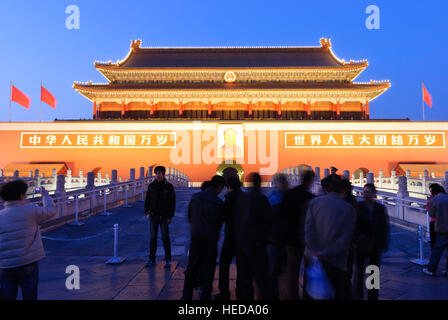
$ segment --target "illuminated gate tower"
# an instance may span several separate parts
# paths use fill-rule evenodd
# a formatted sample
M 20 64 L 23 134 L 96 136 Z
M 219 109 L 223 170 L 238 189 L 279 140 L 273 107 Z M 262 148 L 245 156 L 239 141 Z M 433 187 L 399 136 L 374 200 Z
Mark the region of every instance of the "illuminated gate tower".
M 121 62 L 95 63 L 95 68 L 109 80 L 108 84 L 75 83 L 74 88 L 81 94 L 93 102 L 93 118 L 100 120 L 114 119 L 139 120 L 245 120 L 369 120 L 369 102 L 385 92 L 390 86 L 389 81 L 362 83 L 352 82 L 368 65 L 368 61 L 352 61 L 346 62 L 337 58 L 332 52 L 330 39 L 321 39 L 321 47 L 252 47 L 230 48 L 141 48 L 141 40 L 133 41 L 128 56 Z

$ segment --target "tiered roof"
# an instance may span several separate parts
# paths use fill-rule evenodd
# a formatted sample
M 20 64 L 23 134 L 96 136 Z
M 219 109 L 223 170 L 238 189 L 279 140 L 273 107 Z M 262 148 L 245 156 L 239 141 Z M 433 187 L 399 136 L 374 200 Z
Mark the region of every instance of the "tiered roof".
M 124 60 L 116 62 L 96 62 L 95 67 L 109 80 L 109 84 L 75 83 L 73 88 L 92 101 L 119 96 L 126 92 L 131 97 L 141 99 L 158 99 L 160 92 L 176 91 L 176 97 L 184 97 L 179 92 L 190 92 L 187 98 L 208 98 L 215 93 L 220 96 L 225 92 L 235 92 L 239 96 L 245 92 L 258 92 L 267 97 L 270 93 L 288 91 L 294 97 L 300 94 L 321 94 L 338 99 L 348 99 L 350 91 L 360 100 L 369 101 L 379 96 L 391 86 L 389 82 L 354 83 L 353 81 L 368 65 L 367 60 L 346 62 L 337 58 L 332 51 L 330 39 L 321 39 L 321 45 L 317 47 L 227 47 L 205 48 L 141 48 L 141 40 L 132 41 L 130 52 Z M 236 73 L 236 81 L 228 84 L 224 79 L 225 72 Z

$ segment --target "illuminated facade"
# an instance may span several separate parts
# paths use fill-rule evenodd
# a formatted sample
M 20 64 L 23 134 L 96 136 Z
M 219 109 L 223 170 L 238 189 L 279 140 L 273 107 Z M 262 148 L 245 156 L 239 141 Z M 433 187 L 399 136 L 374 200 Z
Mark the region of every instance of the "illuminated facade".
M 93 102 L 93 118 L 100 120 L 110 119 L 145 120 L 155 119 L 168 120 L 363 120 L 369 119 L 369 103 L 388 89 L 391 83 L 385 81 L 381 82 L 357 83 L 353 80 L 368 67 L 367 61 L 347 62 L 338 58 L 332 53 L 330 39 L 321 39 L 321 47 L 260 47 L 238 48 L 142 48 L 140 40 L 132 41 L 130 52 L 122 62 L 95 63 L 95 68 L 107 78 L 108 84 L 74 83 L 74 89 Z
M 162 165 L 173 167 L 186 174 L 197 185 L 229 167 L 236 169 L 242 178 L 249 172 L 260 172 L 265 182 L 269 181 L 272 175 L 281 170 L 302 165 L 324 168 L 334 165 L 341 170 L 373 172 L 377 175 L 381 169 L 386 174 L 402 163 L 443 163 L 448 157 L 446 142 L 448 122 L 381 121 L 369 119 L 369 103 L 391 87 L 389 82 L 355 83 L 354 79 L 367 67 L 367 62 L 345 62 L 336 58 L 327 39 L 322 39 L 320 47 L 256 48 L 141 48 L 141 41 L 133 41 L 130 53 L 121 63 L 95 63 L 96 68 L 110 81 L 106 84 L 74 83 L 74 89 L 93 102 L 93 119 L 118 121 L 57 121 L 49 123 L 0 123 L 0 138 L 4 144 L 0 164 L 0 168 L 7 168 L 12 163 L 63 163 L 74 172 L 82 171 L 107 172 L 116 169 L 124 179 L 132 168 Z

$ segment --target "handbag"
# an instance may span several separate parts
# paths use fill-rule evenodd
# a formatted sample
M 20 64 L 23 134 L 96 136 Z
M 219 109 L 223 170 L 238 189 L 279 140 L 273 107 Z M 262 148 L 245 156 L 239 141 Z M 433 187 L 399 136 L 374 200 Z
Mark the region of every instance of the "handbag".
M 307 279 L 306 286 L 305 290 L 309 296 L 316 300 L 330 300 L 335 297 L 335 293 L 333 287 L 329 281 L 325 271 L 322 265 L 316 257 L 312 257 L 309 265 L 306 269 L 306 275 Z

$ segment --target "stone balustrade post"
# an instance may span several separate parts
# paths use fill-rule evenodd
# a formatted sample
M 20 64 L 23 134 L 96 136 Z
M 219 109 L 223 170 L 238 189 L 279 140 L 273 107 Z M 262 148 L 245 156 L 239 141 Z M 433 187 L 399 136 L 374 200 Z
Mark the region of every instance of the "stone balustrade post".
M 130 171 L 129 178 L 128 182 L 134 182 L 136 177 L 135 175 L 136 173 L 135 168 L 131 168 Z M 128 194 L 128 197 L 131 197 L 135 195 L 136 191 L 136 186 L 134 183 L 134 185 L 129 187 L 130 194 Z
M 369 183 L 374 184 L 374 176 L 373 172 L 369 171 L 367 174 L 366 179 L 366 183 Z
M 32 178 L 33 176 L 33 172 L 31 169 L 29 173 L 29 178 Z
M 324 171 L 324 178 L 327 178 L 328 177 L 330 173 L 328 168 L 325 168 Z
M 106 186 L 108 184 L 110 184 L 110 182 L 109 173 L 106 173 L 105 176 L 105 182 Z
M 359 175 L 360 186 L 363 186 L 364 184 L 364 179 L 363 181 L 364 177 L 364 173 L 361 171 Z
M 144 167 L 140 167 L 139 170 L 139 179 L 143 179 L 145 176 L 145 169 Z
M 408 170 L 406 170 L 406 178 L 409 180 L 411 177 L 411 172 L 408 168 Z
M 51 179 L 50 177 L 51 185 L 50 190 L 56 190 L 57 182 L 57 172 L 55 168 L 53 168 L 51 174 Z
M 405 176 L 401 176 L 399 177 L 398 178 L 398 189 L 397 196 L 401 198 L 405 198 L 409 197 L 408 187 L 407 183 L 407 179 Z
M 72 171 L 73 170 L 69 169 L 68 168 L 65 180 L 66 189 L 71 189 L 72 187 Z
M 101 186 L 102 184 L 102 176 L 101 172 L 99 172 L 97 173 L 97 177 L 98 185 Z
M 320 173 L 320 167 L 315 167 L 314 171 L 315 179 L 315 180 L 320 182 L 321 178 Z
M 34 186 L 39 187 L 41 183 L 41 179 L 39 170 L 37 168 L 34 172 L 34 176 L 36 183 L 36 185 Z
M 87 183 L 85 189 L 87 191 L 93 191 L 87 195 L 86 194 L 86 198 L 90 199 L 90 207 L 91 211 L 94 207 L 95 208 L 97 201 L 96 196 L 96 192 L 94 192 L 95 188 L 95 176 L 94 172 L 91 171 L 87 173 Z
M 422 184 L 422 188 L 421 192 L 425 194 L 429 193 L 428 192 L 427 187 L 427 183 L 429 179 L 429 174 L 428 170 L 425 169 L 423 173 Z
M 391 172 L 391 188 L 395 190 L 399 189 L 398 188 L 398 186 L 396 176 L 396 172 L 397 171 L 393 170 Z
M 135 168 L 131 168 L 130 170 L 129 181 L 135 181 Z
M 148 174 L 147 172 L 148 177 L 153 177 L 153 166 L 148 166 Z
M 79 184 L 78 188 L 84 188 L 86 184 L 84 182 L 83 170 L 79 170 L 78 179 L 79 177 Z
M 378 183 L 379 188 L 381 188 L 383 184 L 384 174 L 383 170 L 381 170 L 383 169 L 379 170 L 379 185 Z
M 86 189 L 91 190 L 95 188 L 95 177 L 94 172 L 90 171 L 87 175 L 87 182 Z
M 15 170 L 13 174 L 14 178 L 19 178 L 19 176 L 20 174 L 18 170 Z
M 343 173 L 343 179 L 348 180 L 350 180 L 350 174 L 349 170 L 344 170 Z
M 118 173 L 116 169 L 113 169 L 112 171 L 112 175 L 111 184 L 117 184 L 118 182 Z
M 398 179 L 398 188 L 396 204 L 397 213 L 397 217 L 400 219 L 404 220 L 406 207 L 405 206 L 406 200 L 409 196 L 407 180 L 406 176 L 399 176 Z
M 55 193 L 57 195 L 62 195 L 66 193 L 65 184 L 66 177 L 62 174 L 57 176 L 56 190 Z
M 66 195 L 66 191 L 65 187 L 66 183 L 66 178 L 64 175 L 60 174 L 61 175 L 57 175 L 56 181 L 57 179 L 55 194 L 56 197 L 63 197 Z M 57 204 L 56 207 L 57 205 L 58 216 L 60 217 L 64 216 L 67 210 L 67 204 L 64 199 L 60 199 Z

